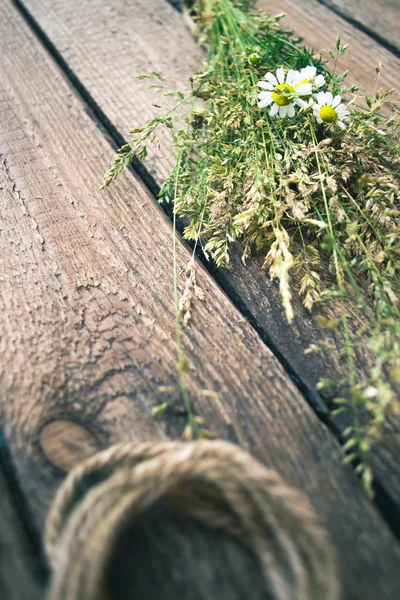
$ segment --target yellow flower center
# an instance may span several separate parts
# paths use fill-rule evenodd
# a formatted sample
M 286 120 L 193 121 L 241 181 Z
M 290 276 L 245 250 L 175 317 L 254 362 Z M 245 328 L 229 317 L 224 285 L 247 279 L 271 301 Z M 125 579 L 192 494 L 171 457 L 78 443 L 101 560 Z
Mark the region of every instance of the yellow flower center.
M 320 110 L 320 116 L 323 121 L 329 123 L 333 123 L 337 121 L 338 117 L 336 110 L 331 106 L 327 105 L 324 105 Z
M 291 85 L 284 83 L 285 84 L 280 84 L 274 87 L 272 94 L 273 101 L 280 106 L 286 106 L 290 104 L 292 100 L 289 96 L 295 93 L 295 89 Z

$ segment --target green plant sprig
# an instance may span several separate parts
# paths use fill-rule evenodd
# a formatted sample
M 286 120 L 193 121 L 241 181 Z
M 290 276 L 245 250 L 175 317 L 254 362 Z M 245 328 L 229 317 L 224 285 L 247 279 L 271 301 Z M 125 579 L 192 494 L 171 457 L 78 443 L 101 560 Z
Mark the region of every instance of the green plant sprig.
M 371 450 L 380 437 L 383 423 L 397 410 L 400 384 L 400 207 L 399 188 L 400 170 L 399 121 L 397 114 L 388 119 L 380 112 L 391 90 L 378 90 L 360 104 L 356 86 L 344 87 L 346 74 L 337 74 L 338 60 L 346 50 L 338 38 L 332 71 L 289 32 L 280 27 L 280 16 L 272 17 L 252 10 L 254 3 L 228 0 L 205 0 L 194 7 L 198 40 L 208 48 L 208 59 L 202 72 L 193 76 L 189 93 L 180 97 L 177 107 L 152 119 L 146 127 L 134 130 L 139 136 L 117 156 L 104 181 L 105 186 L 135 157 L 145 159 L 149 142 L 154 141 L 158 127 L 163 125 L 170 131 L 178 159 L 160 194 L 160 202 L 174 202 L 174 211 L 186 224 L 184 236 L 198 245 L 221 267 L 229 267 L 229 248 L 237 241 L 242 245 L 244 263 L 254 251 L 265 252 L 264 268 L 278 281 L 283 305 L 289 322 L 294 318 L 293 295 L 300 295 L 309 311 L 316 303 L 333 302 L 340 308 L 341 319 L 334 325 L 347 371 L 340 380 L 322 379 L 318 387 L 323 390 L 330 388 L 336 395 L 335 416 L 346 410 L 352 413 L 352 424 L 347 428 L 346 461 L 360 459 L 358 470 L 369 493 L 372 478 L 369 462 Z M 258 107 L 257 83 L 266 73 L 280 67 L 298 69 L 313 64 L 324 76 L 331 93 L 352 96 L 350 123 L 346 131 L 335 133 L 316 123 L 311 110 L 301 109 L 292 119 L 278 120 Z M 361 377 L 357 370 L 356 347 L 361 336 L 368 336 L 368 348 L 375 358 L 369 373 Z M 371 321 L 369 333 L 359 324 L 367 311 Z M 347 308 L 349 300 L 359 314 L 358 319 Z M 186 115 L 182 118 L 182 108 L 190 107 Z

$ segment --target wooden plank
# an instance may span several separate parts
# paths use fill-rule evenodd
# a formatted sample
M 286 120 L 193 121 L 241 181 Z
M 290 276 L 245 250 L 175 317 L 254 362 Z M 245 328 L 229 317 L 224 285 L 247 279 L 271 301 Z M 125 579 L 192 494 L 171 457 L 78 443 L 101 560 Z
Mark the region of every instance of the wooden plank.
M 134 74 L 155 71 L 161 72 L 174 85 L 184 86 L 194 67 L 201 59 L 200 52 L 178 13 L 163 0 L 139 0 L 129 8 L 120 0 L 111 6 L 104 0 L 91 0 L 74 12 L 71 3 L 46 0 L 26 0 L 26 5 L 105 115 L 123 136 L 134 126 L 143 125 L 156 111 L 153 105 L 155 92 L 134 78 Z M 319 402 L 315 385 L 321 377 L 339 375 L 345 367 L 337 352 L 329 349 L 319 354 L 304 355 L 305 349 L 321 340 L 321 330 L 299 301 L 295 302 L 297 317 L 294 325 L 289 326 L 283 313 L 276 284 L 271 282 L 261 271 L 262 258 L 252 260 L 245 269 L 241 263 L 240 251 L 232 252 L 232 270 L 217 273 L 218 279 L 253 320 L 268 341 L 286 361 L 313 401 Z M 368 87 L 370 79 L 372 84 L 375 60 L 385 60 L 392 55 L 324 7 L 316 4 L 313 0 L 304 0 L 299 4 L 290 0 L 283 0 L 282 9 L 288 9 L 291 19 L 287 26 L 296 25 L 298 34 L 303 35 L 316 48 L 334 46 L 336 35 L 340 32 L 344 43 L 352 38 L 352 48 L 341 64 L 342 68 L 351 68 L 354 78 Z M 385 430 L 385 438 L 375 452 L 372 463 L 374 470 L 395 500 L 400 504 L 400 465 L 397 457 L 400 451 L 400 424 L 393 420 Z M 171 167 L 167 139 L 161 152 L 153 151 L 148 163 L 151 174 L 162 184 Z M 397 74 L 400 62 L 394 59 L 382 76 L 382 85 L 398 85 Z M 360 346 L 359 372 L 364 372 L 368 363 L 368 348 Z M 261 0 L 260 7 L 276 13 L 279 8 L 274 0 Z M 324 334 L 334 347 L 338 342 L 333 334 Z M 368 52 L 371 60 L 364 60 Z
M 351 0 L 351 2 L 344 0 L 321 0 L 322 3 L 332 8 L 345 17 L 358 24 L 368 33 L 375 37 L 398 53 L 400 52 L 400 5 L 398 0 Z
M 15 508 L 12 495 L 2 467 L 0 455 L 0 596 L 2 600 L 36 600 L 43 596 L 43 587 L 38 576 L 36 560 L 33 554 L 33 550 L 18 514 Z
M 0 132 L 1 256 L 0 323 L 2 361 L 0 414 L 24 490 L 40 526 L 64 471 L 96 449 L 116 441 L 174 437 L 182 431 L 182 422 L 176 415 L 159 420 L 149 418 L 149 409 L 166 398 L 159 386 L 176 383 L 176 356 L 172 291 L 171 226 L 153 199 L 133 174 L 127 173 L 106 193 L 95 191 L 104 166 L 114 153 L 72 90 L 9 3 L 3 2 L 0 26 Z M 220 438 L 234 439 L 308 495 L 328 529 L 341 559 L 341 577 L 345 598 L 393 598 L 400 592 L 398 543 L 362 491 L 352 472 L 342 465 L 339 449 L 269 350 L 200 265 L 197 279 L 208 300 L 195 306 L 193 321 L 182 338 L 190 363 L 190 386 L 197 410 Z M 179 288 L 185 286 L 182 272 L 190 256 L 185 246 L 178 244 Z M 220 392 L 219 398 L 195 393 L 206 388 Z

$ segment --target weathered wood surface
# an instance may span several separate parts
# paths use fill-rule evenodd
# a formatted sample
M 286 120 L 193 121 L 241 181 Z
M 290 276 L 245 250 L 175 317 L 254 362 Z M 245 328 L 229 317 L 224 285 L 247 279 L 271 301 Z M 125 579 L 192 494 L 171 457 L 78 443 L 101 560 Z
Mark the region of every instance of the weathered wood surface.
M 178 417 L 151 420 L 148 410 L 167 397 L 158 387 L 176 382 L 176 356 L 172 294 L 171 225 L 139 180 L 128 172 L 106 193 L 95 192 L 103 169 L 114 153 L 59 71 L 11 5 L 3 0 L 0 27 L 0 149 L 1 159 L 0 180 L 1 216 L 0 247 L 2 285 L 0 289 L 1 380 L 0 414 L 23 488 L 40 527 L 63 471 L 99 447 L 126 439 L 139 440 L 179 435 L 183 425 Z M 341 574 L 346 598 L 393 598 L 399 594 L 399 545 L 361 489 L 352 472 L 341 464 L 340 452 L 330 433 L 323 427 L 273 355 L 200 265 L 197 278 L 208 300 L 196 306 L 191 326 L 184 333 L 183 341 L 190 363 L 190 385 L 197 409 L 218 436 L 238 442 L 305 492 L 320 514 L 341 557 Z M 188 262 L 189 252 L 179 243 L 178 266 L 181 271 Z M 219 399 L 195 393 L 196 388 L 219 391 Z M 179 275 L 179 288 L 184 287 L 184 277 Z
M 91 0 L 74 11 L 73 3 L 45 0 L 26 0 L 25 4 L 91 96 L 122 136 L 126 136 L 130 127 L 142 125 L 157 111 L 152 104 L 160 98 L 146 84 L 135 79 L 134 74 L 159 71 L 170 81 L 184 87 L 194 67 L 201 59 L 200 52 L 178 13 L 163 0 L 139 1 L 128 7 L 120 0 L 111 6 L 106 0 Z M 306 348 L 321 341 L 321 336 L 335 346 L 338 342 L 334 335 L 321 330 L 299 301 L 295 302 L 297 317 L 293 326 L 288 325 L 282 310 L 277 287 L 261 270 L 262 258 L 252 260 L 244 269 L 238 252 L 232 252 L 232 270 L 218 272 L 217 278 L 241 307 L 250 314 L 264 337 L 286 361 L 306 390 L 311 401 L 319 402 L 315 386 L 321 377 L 337 375 L 345 371 L 345 365 L 339 356 L 340 341 L 336 353 L 331 348 L 319 354 L 303 355 Z M 343 44 L 351 38 L 352 46 L 341 67 L 352 69 L 352 78 L 368 87 L 369 78 L 373 88 L 374 62 L 391 60 L 382 77 L 382 85 L 397 85 L 400 63 L 366 36 L 341 20 L 328 9 L 311 0 L 302 0 L 301 5 L 288 0 L 283 0 L 281 8 L 289 10 L 292 20 L 288 22 L 316 48 L 334 46 L 337 33 L 341 33 Z M 398 422 L 394 421 L 387 426 L 381 447 L 376 448 L 372 463 L 374 470 L 396 501 L 400 503 L 400 465 L 397 457 L 400 451 L 400 428 Z M 148 163 L 151 174 L 161 184 L 171 168 L 171 161 L 165 158 L 169 154 L 165 145 L 160 152 L 153 152 Z M 359 368 L 361 373 L 366 371 L 370 355 L 364 344 L 359 351 Z M 279 8 L 275 1 L 261 0 L 260 7 L 274 14 Z
M 385 43 L 396 51 L 400 53 L 400 5 L 399 0 L 350 0 L 321 0 L 323 4 L 333 8 L 341 15 L 353 21 L 378 38 L 383 43 Z
M 13 496 L 5 476 L 1 462 L 1 448 L 0 450 L 0 596 L 1 600 L 37 600 L 42 597 L 42 587 L 37 574 L 36 557 L 34 557 L 32 549 L 23 526 L 15 509 Z

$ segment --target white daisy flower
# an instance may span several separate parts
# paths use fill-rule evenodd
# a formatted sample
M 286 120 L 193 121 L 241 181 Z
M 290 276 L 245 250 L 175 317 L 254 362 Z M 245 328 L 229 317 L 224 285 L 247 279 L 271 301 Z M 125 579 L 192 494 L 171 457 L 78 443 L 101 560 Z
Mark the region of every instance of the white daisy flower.
M 313 106 L 313 111 L 317 121 L 320 124 L 324 123 L 332 127 L 336 125 L 343 130 L 346 128 L 346 124 L 342 122 L 348 119 L 349 112 L 343 103 L 341 103 L 341 95 L 334 96 L 331 92 L 320 92 L 315 95 L 316 102 Z
M 311 83 L 313 87 L 318 89 L 322 87 L 325 83 L 325 78 L 323 74 L 316 75 L 317 71 L 316 67 L 312 66 L 308 66 L 301 69 L 300 74 L 302 78 L 302 83 Z
M 312 66 L 308 66 L 300 70 L 300 85 L 305 84 L 311 84 L 312 88 L 316 91 L 325 84 L 325 77 L 321 74 L 316 76 L 317 68 Z M 310 95 L 298 100 L 298 104 L 303 108 L 308 108 L 311 104 L 306 102 L 305 100 L 310 101 L 312 95 Z M 298 86 L 295 86 L 296 91 Z
M 285 72 L 283 68 L 278 68 L 275 75 L 269 71 L 264 77 L 265 81 L 260 81 L 256 84 L 265 90 L 258 95 L 259 100 L 258 107 L 263 108 L 272 105 L 269 115 L 273 117 L 278 115 L 282 118 L 287 116 L 292 117 L 295 115 L 295 104 L 303 106 L 305 101 L 301 101 L 301 96 L 310 96 L 312 92 L 312 85 L 301 81 L 302 77 L 299 71 L 289 70 L 285 76 Z

